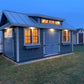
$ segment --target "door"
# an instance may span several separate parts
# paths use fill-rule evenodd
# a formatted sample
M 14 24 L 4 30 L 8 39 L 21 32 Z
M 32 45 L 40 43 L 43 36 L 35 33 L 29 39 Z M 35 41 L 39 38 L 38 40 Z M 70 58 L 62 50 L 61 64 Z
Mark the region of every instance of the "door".
M 83 42 L 83 33 L 79 33 L 79 44 L 82 44 Z
M 4 34 L 4 53 L 5 55 L 13 60 L 14 60 L 14 47 L 13 43 L 14 45 L 13 37 L 13 33 L 12 29 L 9 29 L 5 31 Z
M 45 30 L 44 33 L 44 52 L 45 56 L 50 55 L 54 55 L 59 53 L 59 49 L 60 47 L 59 43 L 60 35 L 59 37 L 60 33 L 61 32 L 54 30 L 55 31 Z

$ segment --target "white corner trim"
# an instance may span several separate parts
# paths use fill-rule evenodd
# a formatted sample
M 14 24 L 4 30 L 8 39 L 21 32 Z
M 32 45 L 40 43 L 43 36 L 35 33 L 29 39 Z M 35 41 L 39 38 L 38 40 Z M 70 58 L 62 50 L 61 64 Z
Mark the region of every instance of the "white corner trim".
M 77 33 L 77 44 L 79 44 L 79 33 Z
M 16 49 L 17 55 L 16 53 L 17 57 L 16 55 L 16 61 L 19 62 L 19 28 L 16 28 L 16 42 L 17 46 L 16 44 Z
M 45 56 L 45 45 L 44 47 L 45 43 L 45 28 L 43 31 L 43 53 Z
M 72 53 L 73 51 L 73 30 L 72 32 Z
M 84 32 L 83 34 L 83 44 L 84 42 Z
M 60 49 L 60 45 L 61 47 L 60 43 L 61 45 L 60 40 L 60 29 L 59 32 L 59 54 L 61 50 Z

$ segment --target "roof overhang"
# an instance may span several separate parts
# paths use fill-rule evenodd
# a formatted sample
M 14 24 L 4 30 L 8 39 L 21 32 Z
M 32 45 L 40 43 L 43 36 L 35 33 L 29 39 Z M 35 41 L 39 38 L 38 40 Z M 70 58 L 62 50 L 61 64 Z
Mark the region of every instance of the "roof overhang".
M 7 27 L 12 27 L 12 26 L 25 28 L 28 27 L 34 27 L 44 29 L 54 29 L 61 30 L 65 30 L 65 29 L 74 31 L 74 29 L 64 28 L 61 26 L 60 28 L 56 27 L 52 28 L 54 27 L 49 27 L 45 26 L 47 27 L 43 26 L 34 25 L 30 25 L 18 24 L 12 24 L 8 23 L 0 27 L 0 30 L 2 30 L 6 28 Z

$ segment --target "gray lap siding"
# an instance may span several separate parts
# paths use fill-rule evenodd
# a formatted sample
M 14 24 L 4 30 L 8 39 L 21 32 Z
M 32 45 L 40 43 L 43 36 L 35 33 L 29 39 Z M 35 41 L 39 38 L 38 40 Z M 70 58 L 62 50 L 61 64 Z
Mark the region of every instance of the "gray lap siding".
M 19 28 L 19 59 L 21 63 L 21 61 L 25 61 L 32 60 L 38 58 L 42 58 L 43 56 L 43 45 L 42 47 L 43 43 L 43 31 L 44 30 L 40 29 L 40 47 L 27 49 L 28 48 L 24 48 L 27 46 L 24 46 L 24 28 Z
M 19 62 L 21 62 L 31 60 L 42 58 L 44 57 L 43 50 L 43 38 L 44 40 L 43 35 L 43 31 L 45 30 L 41 29 L 40 30 L 40 45 L 38 48 L 36 45 L 36 49 L 34 45 L 34 49 L 32 46 L 24 46 L 24 28 L 19 28 Z M 72 51 L 72 31 L 71 34 L 71 44 L 69 45 L 63 45 L 62 42 L 62 31 L 60 31 L 60 50 L 59 54 L 71 53 Z M 16 33 L 16 31 L 17 33 L 16 28 L 13 29 L 13 33 L 14 47 L 14 58 L 17 63 L 17 52 L 18 54 L 17 49 L 17 44 Z M 3 49 L 4 54 L 8 56 L 10 55 L 6 54 L 4 50 Z M 3 40 L 4 38 L 4 31 L 3 33 Z M 9 46 L 10 45 L 5 45 L 5 46 Z M 3 42 L 5 41 L 4 39 Z M 3 48 L 5 49 L 6 47 Z M 4 46 L 4 44 L 2 45 Z M 28 48 L 25 48 L 26 47 Z
M 20 61 L 19 62 L 22 62 L 22 61 L 28 61 L 28 60 L 39 59 L 39 58 L 43 58 L 44 57 L 44 54 L 43 54 L 43 32 L 44 30 L 43 29 L 40 29 L 40 47 L 37 47 L 37 48 L 32 48 L 30 46 L 24 46 L 24 28 L 19 28 L 19 59 Z M 70 45 L 64 45 L 62 44 L 62 31 L 60 31 L 60 51 L 59 54 L 71 53 L 72 52 L 72 32 L 71 32 L 71 36 L 70 37 L 71 38 L 71 44 Z M 28 47 L 28 48 L 25 48 L 25 47 Z M 30 47 L 30 48 L 29 47 Z
M 62 40 L 62 30 L 60 33 L 60 54 L 72 53 L 71 52 L 73 51 L 72 46 L 72 32 L 71 30 L 70 37 L 70 41 L 71 39 L 70 44 L 71 45 L 63 45 Z

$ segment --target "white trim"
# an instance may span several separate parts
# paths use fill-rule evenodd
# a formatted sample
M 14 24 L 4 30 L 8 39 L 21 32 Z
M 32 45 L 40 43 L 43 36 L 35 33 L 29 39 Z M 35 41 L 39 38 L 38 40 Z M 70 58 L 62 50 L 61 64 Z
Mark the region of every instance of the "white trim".
M 77 33 L 77 44 L 79 44 L 79 33 Z
M 55 53 L 51 54 L 45 55 L 45 57 L 55 55 L 59 54 L 58 53 Z
M 17 49 L 16 50 L 17 54 L 16 59 L 17 57 L 16 61 L 19 62 L 19 28 L 16 28 L 16 42 L 17 46 L 16 47 Z
M 83 34 L 83 44 L 84 42 L 84 32 Z
M 43 53 L 45 56 L 45 28 L 43 31 Z
M 78 33 L 84 33 L 84 30 L 80 31 L 82 30 L 79 30 Z
M 31 46 L 40 45 L 40 29 L 38 29 L 39 33 L 39 43 L 35 44 L 33 42 L 33 34 L 32 37 L 32 43 L 30 44 L 25 44 L 25 27 L 24 29 L 24 46 Z
M 73 51 L 73 30 L 72 32 L 72 53 Z
M 61 47 L 60 42 L 60 29 L 59 32 L 59 54 L 61 50 L 60 49 L 60 45 Z

